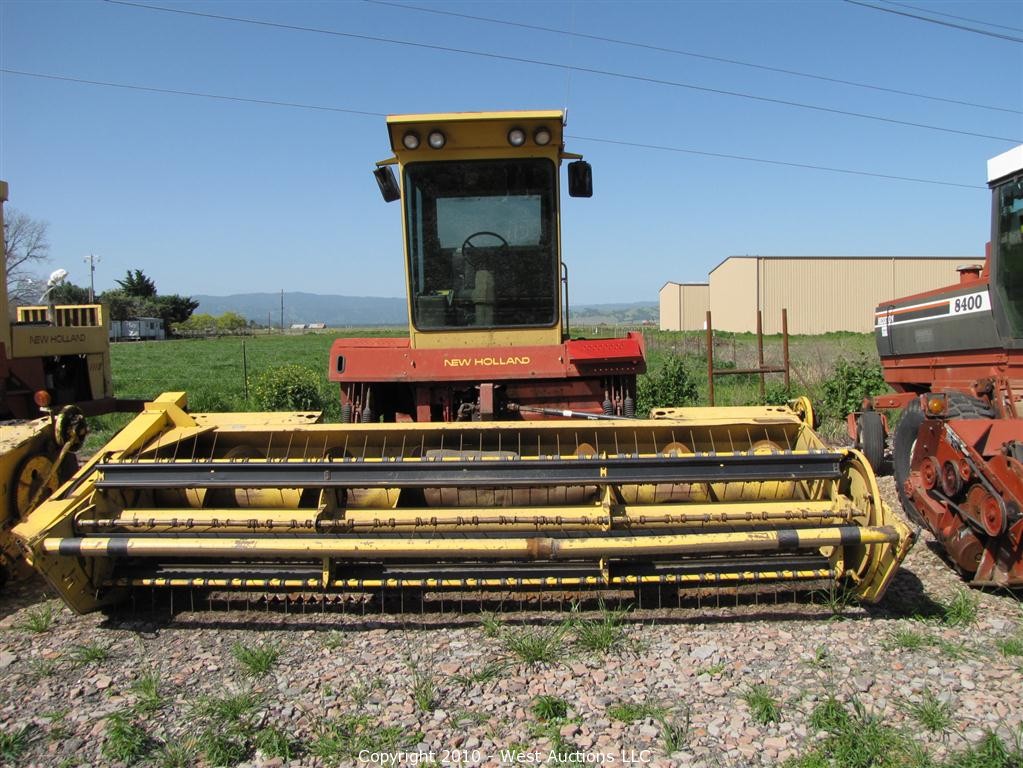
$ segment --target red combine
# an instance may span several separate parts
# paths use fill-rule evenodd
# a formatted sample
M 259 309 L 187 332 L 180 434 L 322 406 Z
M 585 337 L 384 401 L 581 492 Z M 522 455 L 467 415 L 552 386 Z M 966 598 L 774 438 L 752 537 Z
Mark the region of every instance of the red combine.
M 935 534 L 954 566 L 975 586 L 1023 587 L 1023 411 L 1019 402 L 1023 399 L 1023 144 L 988 161 L 988 176 L 993 195 L 992 235 L 984 265 L 962 266 L 959 284 L 882 303 L 875 311 L 875 337 L 886 380 L 897 393 L 873 398 L 861 413 L 849 416 L 858 443 L 876 468 L 883 458 L 887 423 L 879 410 L 902 408 L 892 445 L 893 469 L 900 499 L 908 517 Z

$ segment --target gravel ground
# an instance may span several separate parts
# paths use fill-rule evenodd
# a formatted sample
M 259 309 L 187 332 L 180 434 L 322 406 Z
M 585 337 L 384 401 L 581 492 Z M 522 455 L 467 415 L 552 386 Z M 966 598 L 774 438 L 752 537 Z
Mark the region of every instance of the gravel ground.
M 831 693 L 909 735 L 939 762 L 995 729 L 1010 743 L 1023 725 L 1021 656 L 1006 655 L 1004 641 L 1017 637 L 1023 653 L 1023 610 L 1012 595 L 969 591 L 978 611 L 974 623 L 960 627 L 936 617 L 961 593 L 961 581 L 934 552 L 925 536 L 916 544 L 881 607 L 849 607 L 836 616 L 829 598 L 794 599 L 790 592 L 753 603 L 711 598 L 660 611 L 635 610 L 609 635 L 617 644 L 607 653 L 581 648 L 577 630 L 561 628 L 570 613 L 553 611 L 460 612 L 449 602 L 442 613 L 365 612 L 351 604 L 346 611 L 195 611 L 157 620 L 151 615 L 77 617 L 48 595 L 38 580 L 9 587 L 0 602 L 0 737 L 24 732 L 11 765 L 119 765 L 115 746 L 145 752 L 142 765 L 210 765 L 191 742 L 205 733 L 204 749 L 219 735 L 223 765 L 272 766 L 368 765 L 369 752 L 395 765 L 504 765 L 543 762 L 553 747 L 575 752 L 583 764 L 667 766 L 774 766 L 812 750 L 826 735 L 811 726 L 810 712 Z M 516 640 L 547 637 L 553 650 L 547 663 L 524 663 L 510 650 Z M 920 723 L 922 710 L 944 713 L 949 722 L 933 734 Z M 266 674 L 253 674 L 237 657 L 238 648 L 254 651 L 251 665 L 269 661 Z M 231 696 L 242 713 L 233 720 L 221 710 Z M 881 486 L 891 506 L 898 507 L 890 477 Z M 230 739 L 248 749 L 241 756 L 229 754 Z M 270 757 L 291 740 L 291 758 Z M 608 616 L 597 609 L 583 616 L 598 621 Z M 635 704 L 628 714 L 615 705 Z M 676 730 L 679 744 L 666 743 Z

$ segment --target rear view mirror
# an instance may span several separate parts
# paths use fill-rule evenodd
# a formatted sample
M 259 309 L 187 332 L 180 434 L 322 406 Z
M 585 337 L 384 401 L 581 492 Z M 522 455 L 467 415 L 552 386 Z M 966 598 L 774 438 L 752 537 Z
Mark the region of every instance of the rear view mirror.
M 569 195 L 572 197 L 584 197 L 588 198 L 592 196 L 592 170 L 590 164 L 581 160 L 572 162 L 568 166 L 568 177 Z
M 400 199 L 400 190 L 393 171 L 390 166 L 382 166 L 373 171 L 373 173 L 383 198 L 385 202 L 391 202 Z

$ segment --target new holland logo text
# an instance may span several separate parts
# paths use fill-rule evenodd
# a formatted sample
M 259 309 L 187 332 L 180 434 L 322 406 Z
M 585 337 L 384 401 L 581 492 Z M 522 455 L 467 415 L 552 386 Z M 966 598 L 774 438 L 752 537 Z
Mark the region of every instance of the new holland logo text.
M 445 367 L 461 367 L 480 366 L 484 367 L 497 366 L 524 365 L 529 365 L 532 359 L 527 356 L 493 357 L 488 356 L 471 358 L 467 357 L 461 358 L 450 358 L 444 359 L 443 363 Z
M 86 341 L 86 334 L 66 334 L 61 333 L 52 335 L 33 335 L 28 337 L 31 344 L 42 344 L 53 343 L 57 344 L 72 343 L 81 343 Z

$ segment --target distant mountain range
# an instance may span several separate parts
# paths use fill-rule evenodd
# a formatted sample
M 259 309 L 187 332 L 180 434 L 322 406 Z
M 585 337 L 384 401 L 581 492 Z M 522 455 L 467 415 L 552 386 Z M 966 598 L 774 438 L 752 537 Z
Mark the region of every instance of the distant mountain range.
M 324 295 L 300 292 L 284 292 L 284 325 L 289 326 L 294 324 L 323 323 L 330 327 L 399 326 L 408 324 L 405 298 L 389 297 L 358 297 L 335 295 Z M 281 320 L 281 293 L 250 293 L 225 296 L 193 295 L 199 303 L 196 313 L 207 313 L 215 316 L 231 310 L 259 324 L 279 325 Z M 573 327 L 579 324 L 638 324 L 658 321 L 658 308 L 655 303 L 633 302 L 570 306 L 570 320 Z

